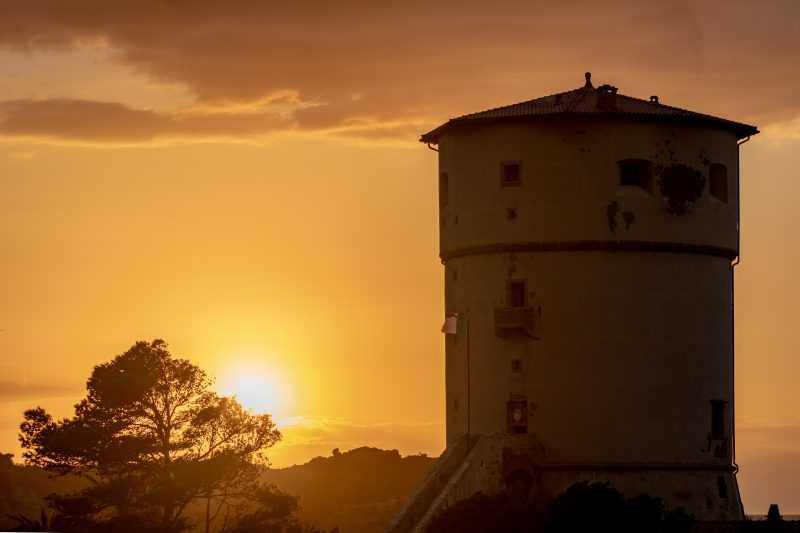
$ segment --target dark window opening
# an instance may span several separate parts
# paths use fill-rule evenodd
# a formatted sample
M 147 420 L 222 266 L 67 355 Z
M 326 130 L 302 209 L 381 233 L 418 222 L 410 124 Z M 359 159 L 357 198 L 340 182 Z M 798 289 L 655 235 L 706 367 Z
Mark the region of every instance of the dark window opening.
M 627 159 L 618 162 L 620 181 L 620 186 L 629 187 L 638 187 L 649 192 L 651 188 L 652 174 L 652 166 L 650 161 L 639 159 Z
M 722 440 L 727 437 L 726 433 L 725 414 L 727 402 L 723 400 L 711 400 L 711 438 L 715 440 Z
M 727 169 L 725 165 L 716 163 L 710 166 L 709 175 L 709 188 L 711 196 L 723 202 L 728 203 L 728 197 Z
M 528 432 L 528 426 L 527 422 L 528 418 L 527 411 L 527 400 L 523 399 L 514 399 L 507 402 L 507 423 L 509 433 L 518 434 L 524 434 Z
M 514 186 L 521 185 L 522 176 L 521 173 L 521 164 L 518 162 L 507 162 L 501 164 L 501 186 Z
M 521 373 L 522 371 L 522 364 L 521 360 L 517 359 L 513 359 L 511 362 L 511 369 L 513 373 Z
M 506 479 L 506 485 L 508 493 L 512 502 L 519 503 L 527 502 L 533 483 L 533 479 L 529 473 L 523 470 L 516 470 L 509 475 Z
M 508 208 L 507 211 L 507 218 L 510 220 L 515 220 L 517 217 L 517 210 L 514 208 Z
M 725 480 L 723 476 L 718 476 L 717 479 L 718 493 L 720 498 L 726 499 L 728 498 L 727 489 L 727 485 Z
M 439 205 L 441 209 L 447 206 L 449 201 L 449 176 L 447 172 L 441 172 L 439 178 Z
M 507 283 L 507 305 L 510 307 L 514 307 L 518 308 L 526 306 L 526 282 L 523 280 L 512 280 Z

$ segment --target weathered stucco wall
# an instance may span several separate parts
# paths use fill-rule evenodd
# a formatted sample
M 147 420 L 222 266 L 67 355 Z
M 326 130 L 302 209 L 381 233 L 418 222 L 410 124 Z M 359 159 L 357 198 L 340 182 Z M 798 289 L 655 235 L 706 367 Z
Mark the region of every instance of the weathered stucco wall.
M 731 308 L 731 266 L 725 258 L 681 254 L 585 252 L 548 252 L 481 255 L 448 261 L 448 270 L 458 269 L 457 280 L 448 280 L 447 312 L 458 312 L 468 321 L 471 394 L 467 401 L 467 335 L 447 336 L 447 387 L 449 436 L 455 438 L 466 431 L 467 409 L 471 410 L 471 432 L 488 434 L 506 431 L 506 403 L 514 393 L 527 396 L 529 428 L 540 436 L 551 458 L 567 461 L 700 461 L 715 459 L 708 445 L 712 400 L 730 400 Z M 494 326 L 494 308 L 504 306 L 506 279 L 527 279 L 528 300 L 543 311 L 539 339 L 497 337 Z M 514 359 L 521 361 L 521 373 L 511 370 Z
M 619 483 L 653 490 L 673 499 L 675 493 L 698 492 L 692 506 L 707 510 L 706 518 L 736 518 L 741 510 L 734 476 L 723 469 L 732 464 L 729 445 L 721 453 L 711 438 L 711 401 L 726 401 L 724 430 L 730 445 L 732 432 L 732 259 L 738 252 L 738 148 L 734 134 L 703 126 L 615 120 L 596 120 L 582 123 L 496 123 L 455 130 L 440 139 L 440 171 L 447 174 L 448 202 L 441 209 L 441 253 L 445 266 L 446 313 L 460 315 L 460 331 L 446 340 L 447 420 L 448 446 L 466 433 L 489 435 L 508 431 L 507 402 L 513 398 L 527 401 L 528 433 L 535 433 L 543 448 L 544 463 L 569 465 L 569 474 L 547 474 L 553 479 L 581 477 L 579 465 L 585 465 L 587 477 L 592 465 L 641 465 L 640 473 L 614 473 Z M 496 335 L 495 309 L 507 306 L 507 281 L 525 280 L 526 305 L 541 313 L 535 340 L 525 335 L 503 337 Z M 705 181 L 701 195 L 679 214 L 672 213 L 660 185 L 661 170 L 677 165 L 692 168 Z M 649 188 L 621 187 L 618 161 L 633 158 L 651 161 L 654 170 Z M 709 194 L 709 168 L 718 163 L 727 167 L 727 203 Z M 521 163 L 521 185 L 501 187 L 501 164 L 514 161 Z M 717 487 L 720 471 L 732 485 L 726 499 L 713 490 L 710 507 L 706 500 L 707 487 Z M 685 473 L 670 469 L 688 465 Z
M 602 240 L 649 240 L 710 245 L 737 249 L 738 173 L 738 148 L 734 134 L 722 130 L 692 125 L 597 120 L 580 123 L 490 124 L 454 131 L 440 140 L 439 169 L 449 175 L 449 202 L 440 215 L 441 253 L 446 256 L 460 249 L 501 243 Z M 688 215 L 672 216 L 665 210 L 666 202 L 658 189 L 658 177 L 654 176 L 653 193 L 620 187 L 617 161 L 632 158 L 651 160 L 655 167 L 680 163 L 698 169 L 706 179 L 703 195 Z M 708 194 L 708 169 L 711 163 L 724 163 L 728 172 L 729 202 L 723 204 Z M 522 165 L 522 186 L 500 187 L 500 164 L 507 161 L 520 161 Z M 619 207 L 616 232 L 608 225 L 608 208 L 614 201 Z M 635 219 L 626 227 L 622 212 L 632 212 Z M 517 208 L 517 219 L 507 219 L 507 208 Z

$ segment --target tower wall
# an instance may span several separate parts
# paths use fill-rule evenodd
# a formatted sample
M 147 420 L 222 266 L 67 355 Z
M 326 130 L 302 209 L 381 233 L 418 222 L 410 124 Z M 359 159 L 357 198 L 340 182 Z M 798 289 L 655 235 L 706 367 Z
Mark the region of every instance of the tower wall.
M 598 480 L 609 467 L 625 480 L 640 476 L 642 489 L 653 490 L 673 504 L 681 504 L 680 471 L 690 485 L 702 477 L 706 486 L 726 483 L 702 508 L 724 509 L 732 519 L 742 512 L 732 471 L 733 404 L 732 389 L 733 314 L 731 261 L 738 253 L 738 146 L 734 135 L 723 130 L 694 125 L 597 118 L 590 122 L 486 123 L 449 132 L 440 139 L 440 172 L 445 174 L 447 200 L 440 213 L 441 254 L 445 267 L 446 314 L 459 314 L 459 333 L 446 336 L 447 440 L 450 446 L 465 434 L 490 435 L 519 431 L 521 426 L 543 446 L 543 467 L 553 486 L 576 475 Z M 694 168 L 706 179 L 702 194 L 686 213 L 673 214 L 659 184 L 659 171 L 678 164 Z M 535 320 L 535 327 L 525 331 L 498 332 L 498 313 L 509 307 L 509 282 L 525 282 L 525 319 Z M 649 188 L 620 185 L 619 160 L 649 160 L 653 170 Z M 727 169 L 727 202 L 711 197 L 709 176 L 712 163 Z M 502 186 L 502 164 L 519 163 L 521 182 L 518 186 Z M 525 405 L 524 424 L 510 423 L 511 405 Z
M 448 438 L 457 438 L 466 431 L 466 414 L 471 410 L 471 431 L 482 435 L 507 431 L 506 402 L 516 395 L 527 397 L 529 430 L 536 433 L 554 458 L 567 461 L 703 461 L 711 456 L 707 449 L 711 417 L 711 400 L 730 401 L 731 294 L 719 287 L 730 287 L 732 271 L 729 261 L 723 258 L 661 253 L 544 252 L 536 253 L 494 254 L 454 259 L 447 267 L 459 271 L 447 303 L 468 318 L 471 398 L 467 399 L 466 336 L 447 336 Z M 530 297 L 543 311 L 538 340 L 500 338 L 495 334 L 494 309 L 503 306 L 506 279 L 527 279 Z M 513 360 L 521 362 L 518 371 L 513 370 Z

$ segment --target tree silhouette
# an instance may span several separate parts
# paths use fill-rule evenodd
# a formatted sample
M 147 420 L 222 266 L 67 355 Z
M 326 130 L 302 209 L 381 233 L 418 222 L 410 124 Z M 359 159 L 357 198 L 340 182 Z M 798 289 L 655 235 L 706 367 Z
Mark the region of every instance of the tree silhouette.
M 21 514 L 17 514 L 9 515 L 9 517 L 16 521 L 18 525 L 10 531 L 29 532 L 44 532 L 60 530 L 64 525 L 58 516 L 51 517 L 45 509 L 41 509 L 39 519 L 33 519 Z
M 594 482 L 582 481 L 572 485 L 547 507 L 545 533 L 565 533 L 577 531 L 613 530 L 622 533 L 643 533 L 682 532 L 690 529 L 693 518 L 682 508 L 667 511 L 661 498 L 642 494 L 626 499 L 622 493 L 607 482 Z
M 211 521 L 230 498 L 252 493 L 257 487 L 258 465 L 265 462 L 264 451 L 281 438 L 269 414 L 257 415 L 247 412 L 233 399 L 221 397 L 209 389 L 211 381 L 203 370 L 184 359 L 173 357 L 162 339 L 149 342 L 139 342 L 109 362 L 96 366 L 87 382 L 87 396 L 75 406 L 75 416 L 56 421 L 41 407 L 25 411 L 20 435 L 25 461 L 57 475 L 72 474 L 91 480 L 89 487 L 77 494 L 52 496 L 51 505 L 60 513 L 59 518 L 75 530 L 131 531 L 134 524 L 137 531 L 153 530 L 166 533 L 185 529 L 187 525 L 185 514 L 188 504 L 203 499 L 206 503 L 206 532 Z
M 612 531 L 622 533 L 681 533 L 690 530 L 693 518 L 681 508 L 670 511 L 665 510 L 663 500 L 644 494 L 626 499 L 621 492 L 606 482 L 591 483 L 585 481 L 575 483 L 545 505 L 541 502 L 520 502 L 507 493 L 488 495 L 480 493 L 458 502 L 438 513 L 427 527 L 426 533 L 480 533 L 488 531 L 499 533 L 564 533 L 596 531 Z

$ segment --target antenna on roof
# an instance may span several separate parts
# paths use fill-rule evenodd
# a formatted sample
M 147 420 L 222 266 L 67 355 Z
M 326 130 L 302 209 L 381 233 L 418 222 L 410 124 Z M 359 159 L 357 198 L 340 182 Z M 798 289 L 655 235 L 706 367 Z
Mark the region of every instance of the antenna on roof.
M 586 72 L 585 75 L 585 83 L 584 87 L 587 88 L 593 88 L 593 86 L 591 80 L 591 72 Z

